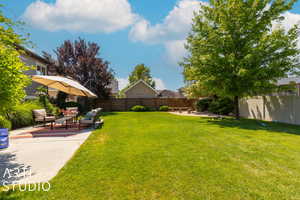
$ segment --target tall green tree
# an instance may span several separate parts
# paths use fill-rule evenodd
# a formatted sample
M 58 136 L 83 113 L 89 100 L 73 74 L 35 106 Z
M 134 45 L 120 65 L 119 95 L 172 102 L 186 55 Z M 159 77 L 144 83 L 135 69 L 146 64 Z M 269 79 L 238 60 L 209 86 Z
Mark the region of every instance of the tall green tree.
M 26 43 L 28 43 L 27 37 L 28 35 L 24 37 L 24 36 L 21 35 L 16 33 L 14 29 L 22 27 L 23 23 L 18 21 L 16 22 L 10 19 L 5 16 L 4 15 L 1 9 L 3 8 L 3 5 L 0 4 L 0 42 L 1 44 L 6 46 L 6 48 L 11 48 L 16 49 L 17 44 L 18 45 L 22 45 Z
M 295 26 L 286 32 L 280 25 L 274 26 L 274 21 L 277 25 L 284 20 L 283 13 L 291 9 L 296 0 L 210 0 L 210 5 L 203 4 L 199 12 L 195 14 L 193 21 L 192 30 L 187 39 L 186 49 L 188 50 L 189 54 L 181 64 L 184 69 L 183 73 L 186 81 L 199 86 L 202 90 L 206 90 L 210 93 L 220 96 L 226 96 L 234 98 L 236 118 L 239 118 L 239 99 L 242 97 L 267 93 L 273 91 L 277 88 L 276 81 L 280 78 L 285 77 L 289 74 L 295 73 L 299 68 L 299 50 L 297 47 L 297 42 L 299 34 L 299 28 Z
M 150 68 L 146 66 L 143 64 L 138 64 L 140 65 L 136 65 L 134 69 L 131 73 L 129 77 L 129 83 L 130 85 L 135 83 L 136 82 L 140 80 L 144 80 L 147 83 L 152 87 L 155 88 L 155 82 L 152 77 L 151 75 Z
M 25 96 L 24 88 L 29 84 L 29 79 L 23 72 L 29 69 L 25 65 L 20 58 L 20 53 L 16 47 L 25 43 L 27 40 L 13 30 L 13 29 L 21 24 L 11 20 L 4 16 L 0 9 L 0 113 L 6 112 L 24 98 Z

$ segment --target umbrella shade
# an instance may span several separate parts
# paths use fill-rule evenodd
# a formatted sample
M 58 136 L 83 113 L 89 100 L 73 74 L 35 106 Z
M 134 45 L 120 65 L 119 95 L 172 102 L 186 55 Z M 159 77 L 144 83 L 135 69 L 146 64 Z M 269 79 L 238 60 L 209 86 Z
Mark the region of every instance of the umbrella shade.
M 32 80 L 35 82 L 39 83 L 48 87 L 53 88 L 59 90 L 68 94 L 79 96 L 96 97 L 98 96 L 89 90 L 76 81 L 66 78 L 58 76 L 46 76 L 34 75 L 36 76 L 32 76 Z

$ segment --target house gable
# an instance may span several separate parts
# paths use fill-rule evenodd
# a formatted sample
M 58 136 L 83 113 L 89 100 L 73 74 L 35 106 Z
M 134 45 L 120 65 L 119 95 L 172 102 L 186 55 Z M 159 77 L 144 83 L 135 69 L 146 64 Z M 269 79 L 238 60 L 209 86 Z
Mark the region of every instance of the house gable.
M 127 99 L 128 98 L 156 98 L 158 96 L 158 92 L 142 80 L 139 81 L 130 87 L 124 92 Z

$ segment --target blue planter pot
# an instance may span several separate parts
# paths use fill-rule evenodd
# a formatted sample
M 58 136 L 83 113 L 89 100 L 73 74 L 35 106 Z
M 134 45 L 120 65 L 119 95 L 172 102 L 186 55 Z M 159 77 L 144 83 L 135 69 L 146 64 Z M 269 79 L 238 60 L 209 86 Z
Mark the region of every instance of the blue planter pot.
M 8 148 L 9 144 L 9 138 L 8 129 L 0 129 L 0 149 L 3 149 Z

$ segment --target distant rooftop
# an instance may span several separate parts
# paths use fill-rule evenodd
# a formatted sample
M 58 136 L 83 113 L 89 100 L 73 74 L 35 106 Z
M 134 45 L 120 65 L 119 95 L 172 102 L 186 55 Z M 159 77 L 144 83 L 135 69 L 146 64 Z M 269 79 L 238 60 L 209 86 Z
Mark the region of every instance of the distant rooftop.
M 291 77 L 285 78 L 278 80 L 278 85 L 287 85 L 291 83 L 292 82 L 294 82 L 298 84 L 299 83 L 300 85 L 300 77 L 299 76 L 297 77 Z
M 160 97 L 165 98 L 184 98 L 185 96 L 179 92 L 171 91 L 172 90 L 168 90 L 164 89 L 166 90 L 158 90 L 159 94 Z
M 43 57 L 39 55 L 33 51 L 23 46 L 17 45 L 16 44 L 16 48 L 19 50 L 23 50 L 26 55 L 27 53 L 27 55 L 36 59 L 40 61 L 41 62 L 46 63 L 44 64 L 49 64 L 49 61 L 47 60 Z

